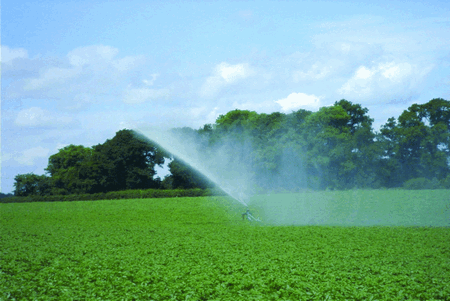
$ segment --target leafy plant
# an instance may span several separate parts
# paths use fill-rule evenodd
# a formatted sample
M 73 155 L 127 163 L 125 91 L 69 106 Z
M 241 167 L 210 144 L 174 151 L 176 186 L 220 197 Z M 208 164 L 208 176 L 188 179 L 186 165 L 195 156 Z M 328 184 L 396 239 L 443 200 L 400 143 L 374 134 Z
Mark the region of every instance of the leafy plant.
M 257 300 L 448 300 L 450 296 L 450 230 L 444 227 L 369 227 L 289 226 L 253 225 L 240 219 L 241 208 L 226 197 L 181 197 L 170 199 L 132 199 L 118 200 L 0 204 L 0 300 Z M 387 199 L 390 193 L 393 203 L 398 194 L 386 190 L 379 198 Z M 313 199 L 326 194 L 304 193 Z M 439 190 L 426 193 L 440 199 Z M 368 191 L 361 195 L 368 196 L 377 191 Z M 334 197 L 341 198 L 343 194 L 336 193 Z

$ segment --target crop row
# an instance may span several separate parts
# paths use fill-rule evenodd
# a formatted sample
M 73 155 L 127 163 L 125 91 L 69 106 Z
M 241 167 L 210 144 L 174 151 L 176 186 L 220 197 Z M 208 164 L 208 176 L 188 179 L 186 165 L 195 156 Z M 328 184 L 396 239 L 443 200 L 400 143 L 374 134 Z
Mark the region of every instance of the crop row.
M 223 198 L 206 198 L 179 198 L 171 203 L 163 199 L 58 203 L 0 204 L 2 210 L 0 236 L 1 249 L 0 264 L 0 300 L 217 300 L 450 300 L 450 232 L 448 228 L 410 227 L 390 227 L 258 226 L 240 220 L 240 209 Z

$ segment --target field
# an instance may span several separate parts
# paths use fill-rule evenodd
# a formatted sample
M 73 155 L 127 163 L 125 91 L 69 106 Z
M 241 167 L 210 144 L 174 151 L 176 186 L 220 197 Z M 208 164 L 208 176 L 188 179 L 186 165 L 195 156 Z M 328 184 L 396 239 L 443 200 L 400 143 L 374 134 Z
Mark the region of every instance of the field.
M 252 223 L 240 219 L 245 207 L 227 197 L 211 197 L 41 203 L 0 204 L 0 300 L 352 300 L 450 300 L 450 235 L 449 190 L 430 191 L 374 191 L 306 193 L 287 195 L 271 195 L 252 200 L 251 208 L 264 222 Z M 413 226 L 399 226 L 400 220 L 390 226 L 376 226 L 377 222 L 383 224 L 381 217 L 387 214 L 391 209 L 391 218 L 398 217 L 406 224 L 412 220 Z M 368 219 L 367 212 L 376 212 L 375 217 L 365 224 L 372 226 L 353 226 Z M 426 209 L 431 227 L 420 226 L 428 221 L 420 213 Z M 315 200 L 323 205 L 314 206 L 304 200 Z M 301 219 L 293 212 L 304 212 Z M 318 214 L 329 209 L 330 214 Z M 425 200 L 422 208 L 418 199 Z M 351 205 L 339 204 L 347 200 Z M 337 226 L 339 221 L 348 226 Z

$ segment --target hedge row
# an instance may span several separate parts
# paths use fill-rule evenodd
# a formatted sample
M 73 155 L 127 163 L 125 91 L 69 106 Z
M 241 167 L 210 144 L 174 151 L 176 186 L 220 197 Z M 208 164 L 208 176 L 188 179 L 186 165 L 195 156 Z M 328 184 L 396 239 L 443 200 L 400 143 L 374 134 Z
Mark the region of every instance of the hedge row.
M 136 190 L 114 191 L 105 193 L 85 194 L 61 195 L 38 196 L 34 196 L 18 197 L 20 196 L 7 197 L 0 199 L 0 203 L 14 203 L 37 202 L 59 202 L 82 201 L 105 200 L 126 199 L 149 198 L 162 198 L 185 197 L 194 197 L 218 195 L 224 195 L 225 193 L 218 189 L 190 189 L 184 190 L 180 189 L 170 190 L 146 189 L 148 190 Z
M 450 176 L 446 176 L 448 177 L 441 180 L 440 181 L 435 178 L 431 180 L 426 178 L 417 178 L 411 179 L 407 181 L 403 184 L 403 188 L 410 190 L 432 189 L 450 189 Z

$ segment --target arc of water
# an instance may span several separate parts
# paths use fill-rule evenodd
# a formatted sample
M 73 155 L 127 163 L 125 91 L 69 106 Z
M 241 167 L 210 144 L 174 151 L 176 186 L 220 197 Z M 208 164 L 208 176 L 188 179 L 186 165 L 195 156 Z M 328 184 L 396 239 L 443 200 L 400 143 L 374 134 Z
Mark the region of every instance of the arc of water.
M 147 130 L 135 130 L 157 144 L 175 156 L 196 169 L 226 193 L 246 207 L 249 207 L 242 197 L 243 193 L 238 193 L 229 188 L 230 184 L 226 180 L 215 175 L 213 171 L 209 170 L 198 158 L 200 154 L 193 154 L 186 151 L 187 147 L 172 135 L 168 132 Z M 193 148 L 191 145 L 191 152 Z

